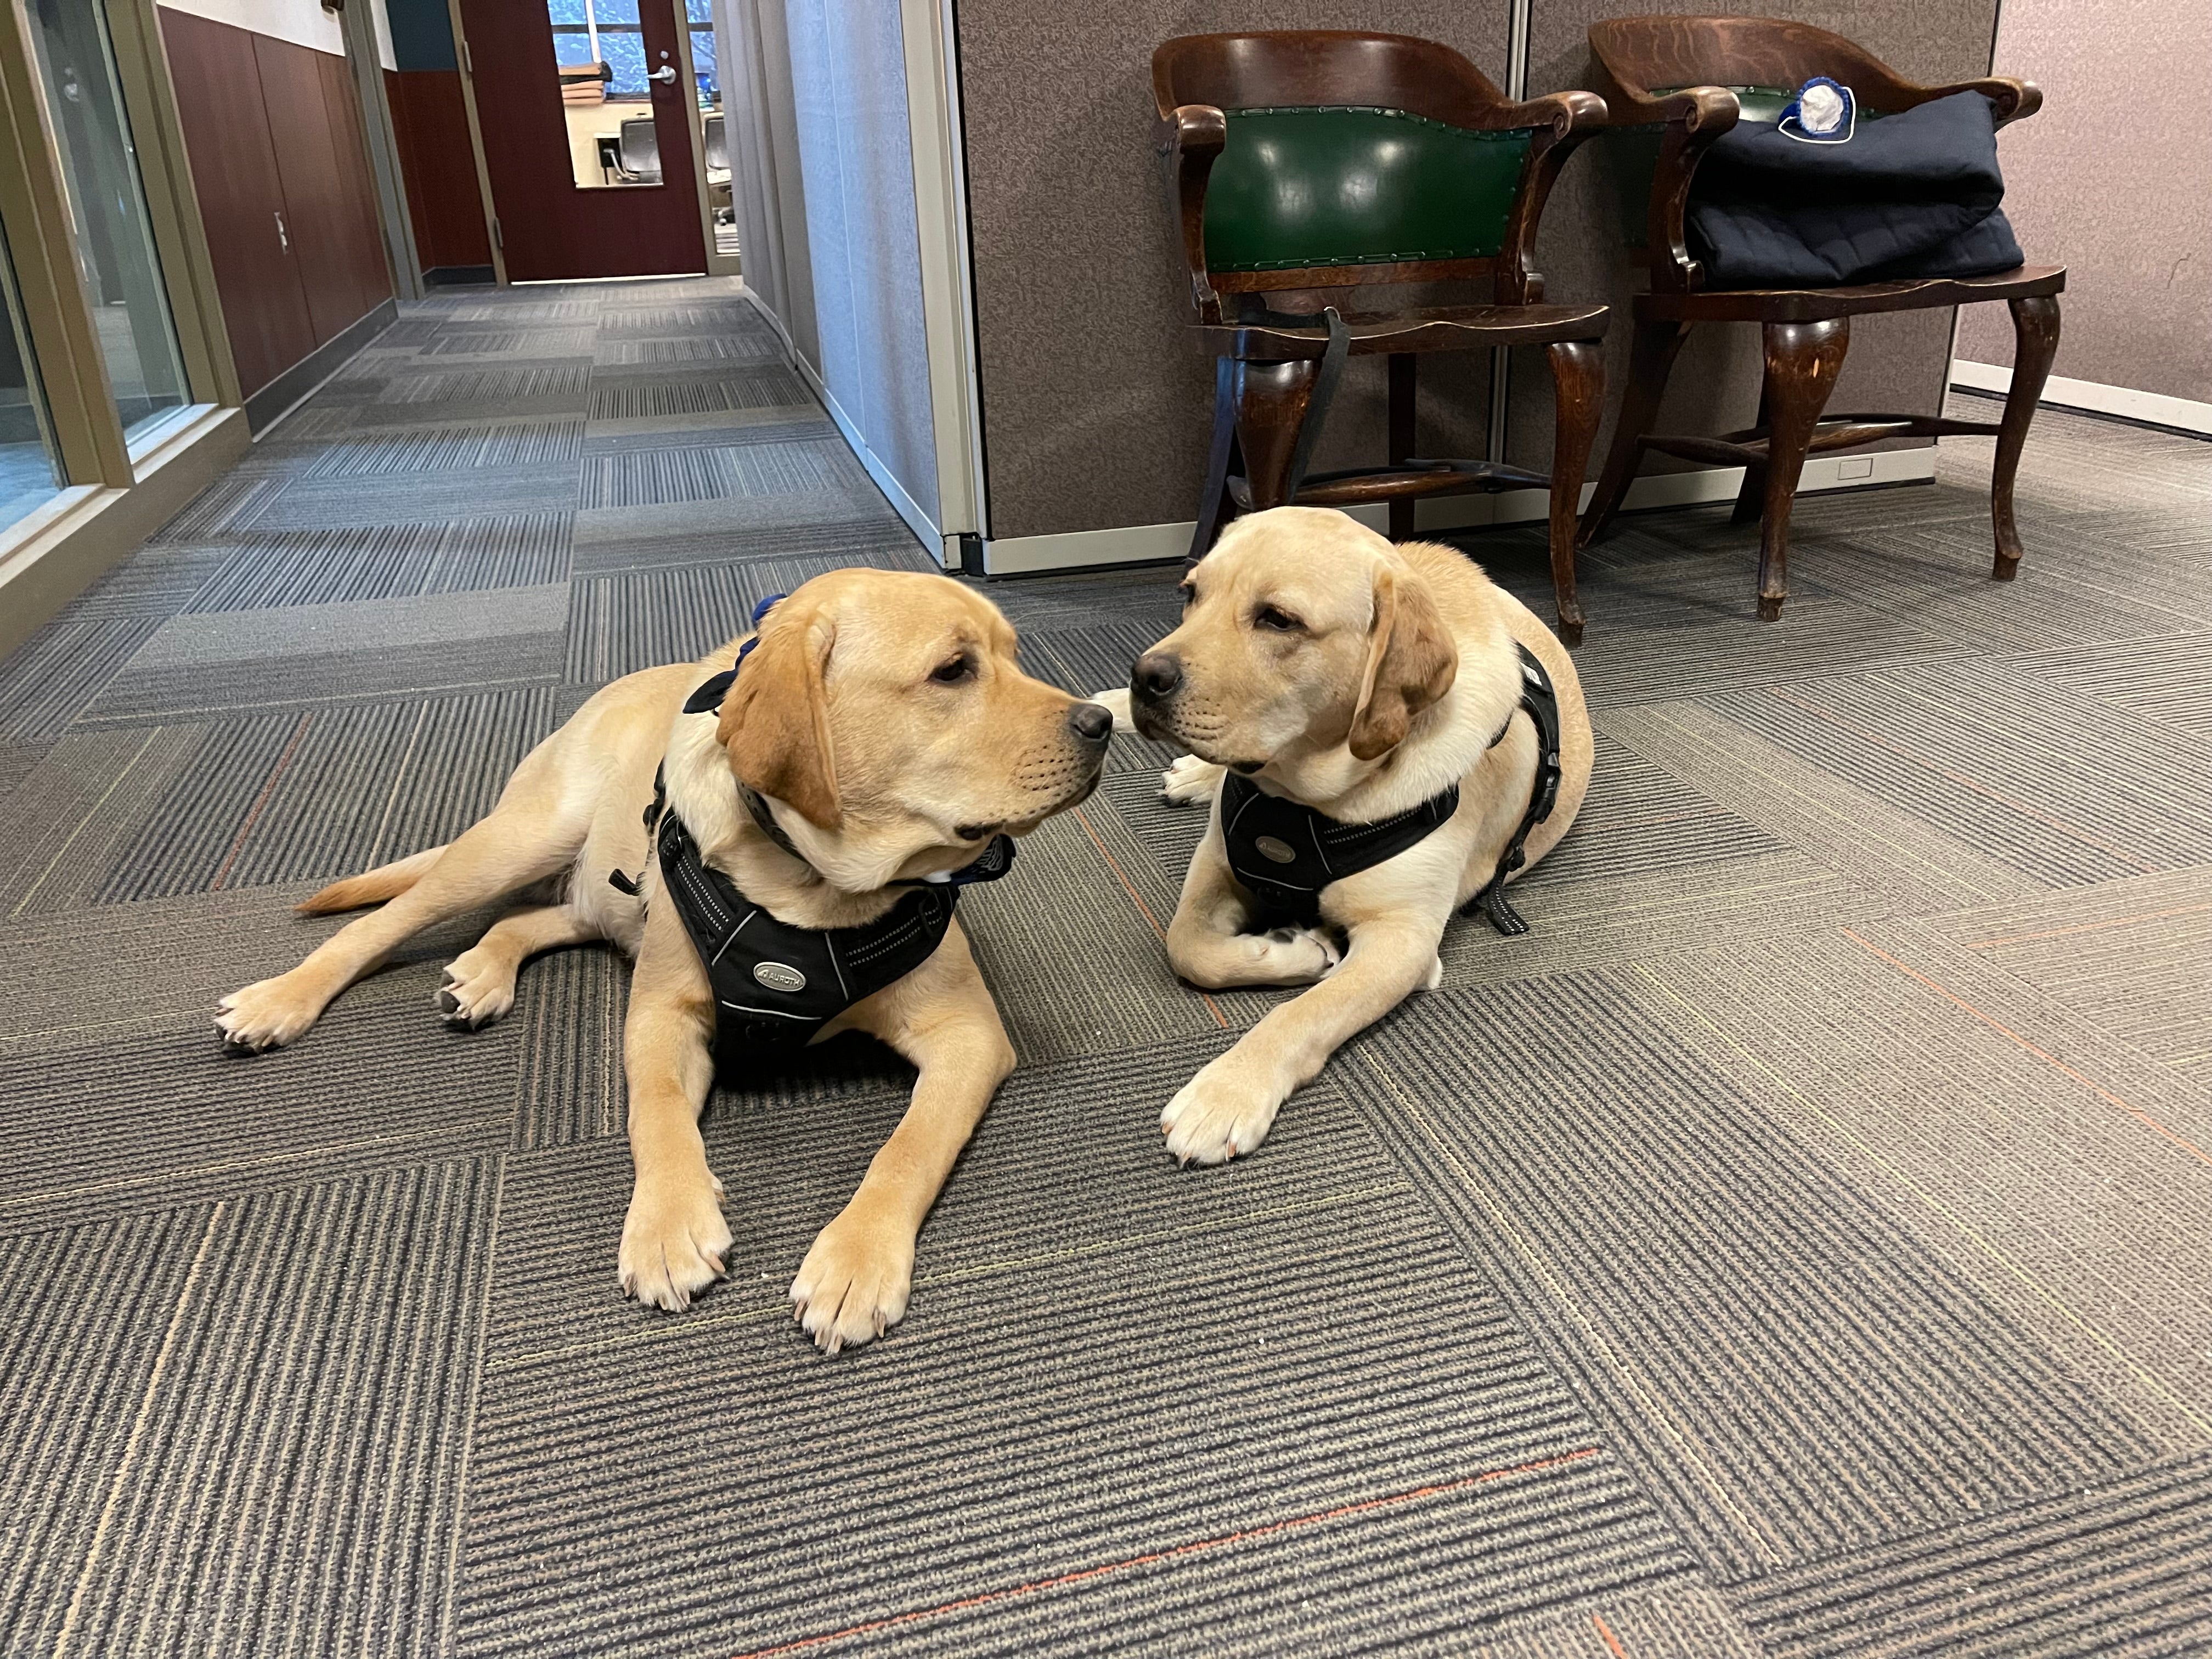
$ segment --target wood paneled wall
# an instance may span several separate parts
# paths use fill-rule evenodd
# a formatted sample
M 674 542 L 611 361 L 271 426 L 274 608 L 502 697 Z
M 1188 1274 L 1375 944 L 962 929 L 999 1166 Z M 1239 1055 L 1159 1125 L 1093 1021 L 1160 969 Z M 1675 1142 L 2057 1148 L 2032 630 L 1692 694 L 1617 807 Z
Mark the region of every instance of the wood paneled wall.
M 250 397 L 392 295 L 353 87 L 343 59 L 164 6 L 160 16 L 192 173 L 242 391 Z
M 419 258 L 424 270 L 490 266 L 491 256 L 459 70 L 406 69 L 385 73 Z

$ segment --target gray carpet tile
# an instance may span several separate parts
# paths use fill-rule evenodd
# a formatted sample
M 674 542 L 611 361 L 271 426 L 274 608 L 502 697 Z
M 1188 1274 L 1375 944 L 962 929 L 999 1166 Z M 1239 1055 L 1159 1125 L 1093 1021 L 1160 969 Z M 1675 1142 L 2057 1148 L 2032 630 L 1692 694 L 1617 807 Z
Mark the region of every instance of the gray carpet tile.
M 859 564 L 892 568 L 933 569 L 935 562 L 902 522 L 884 513 L 854 511 L 828 524 L 768 523 L 747 529 L 720 525 L 672 527 L 665 532 L 640 533 L 629 514 L 604 513 L 582 514 L 576 523 L 572 559 L 573 574 L 579 578 L 618 574 L 697 563 L 721 563 L 750 559 L 819 557 L 846 565 Z
M 288 1052 L 229 1060 L 209 1025 L 222 994 L 289 967 L 339 925 L 290 910 L 326 878 L 450 838 L 490 804 L 516 759 L 608 678 L 718 645 L 763 597 L 838 567 L 937 568 L 851 458 L 736 283 L 710 279 L 438 293 L 404 318 L 0 670 L 0 1650 L 88 1653 L 1393 1652 L 1527 1659 L 1749 1659 L 1750 1655 L 2193 1655 L 2206 1649 L 2205 1477 L 2212 1413 L 2212 775 L 2204 763 L 2212 445 L 2044 410 L 2021 467 L 2022 575 L 1988 582 L 1987 440 L 1942 445 L 1935 483 L 1801 501 L 1784 621 L 1751 618 L 1757 535 L 1717 507 L 1635 514 L 1580 562 L 1599 771 L 1575 832 L 1517 890 L 1529 935 L 1451 924 L 1443 991 L 1409 1000 L 1301 1091 L 1258 1153 L 1220 1171 L 1178 1170 L 1161 1149 L 1159 1106 L 1290 991 L 1201 994 L 1169 970 L 1162 937 L 1203 817 L 1157 800 L 1167 746 L 1117 735 L 1097 793 L 1027 839 L 1013 879 L 967 894 L 962 918 L 1022 1060 L 920 1236 L 913 1311 L 881 1346 L 824 1361 L 790 1323 L 784 1288 L 907 1107 L 914 1069 L 856 1035 L 724 1080 L 702 1123 L 737 1236 L 729 1278 L 676 1317 L 622 1299 L 613 1267 L 630 1183 L 620 1042 L 629 969 L 603 945 L 530 963 L 507 1018 L 476 1035 L 442 1026 L 431 993 L 494 909 L 412 940 Z M 1116 684 L 1180 611 L 1174 564 L 977 582 L 1018 626 L 1032 672 L 1084 693 Z M 1540 526 L 1456 538 L 1504 586 L 1549 614 Z
M 1705 699 L 1726 719 L 2045 884 L 2057 885 L 2136 875 L 2212 860 L 2212 777 L 2201 770 L 2202 739 L 2076 696 L 2002 661 L 1957 663 L 1726 692 Z
M 602 945 L 547 954 L 526 964 L 517 982 L 517 1006 L 507 1018 L 522 1026 L 513 1144 L 520 1151 L 534 1151 L 587 1140 L 618 1139 L 623 1133 L 627 1103 L 622 1073 L 621 1034 L 628 988 L 628 964 L 612 947 Z
M 2212 1444 L 2212 1283 L 2198 1268 L 2212 1254 L 2212 1092 L 1930 927 L 1893 921 L 1649 959 L 1627 969 L 1648 1020 L 1808 1146 L 1949 1267 L 2093 1384 L 2167 1452 Z
M 1020 844 L 1022 879 L 969 889 L 960 911 L 986 981 L 993 985 L 1017 1054 L 1029 1061 L 1111 1052 L 1129 1044 L 1239 1029 L 1250 1022 L 1243 1010 L 1255 998 L 1198 994 L 1178 982 L 1165 957 L 1164 929 L 1172 915 L 1174 890 L 1109 802 L 1096 795 L 1089 803 L 1040 827 Z M 1170 1087 L 1150 1109 L 1164 1104 Z
M 2212 1459 L 2199 1455 L 1994 1516 L 1739 1587 L 1732 1600 L 1775 1659 L 1850 1659 L 1877 1654 L 1899 1659 L 2038 1659 L 2043 1656 L 2186 1656 L 2212 1651 Z
M 1162 1156 L 1150 1115 L 1126 1110 L 1129 1081 L 1206 1054 L 1209 1043 L 1025 1071 L 1007 1085 L 923 1235 L 909 1320 L 832 1391 L 788 1324 L 781 1288 L 903 1103 L 888 1091 L 834 1118 L 753 1112 L 720 1098 L 707 1119 L 708 1149 L 743 1220 L 729 1277 L 683 1322 L 641 1315 L 605 1291 L 622 1202 L 589 1173 L 618 1149 L 574 1148 L 512 1161 L 505 1218 L 526 1255 L 498 1267 L 467 1544 L 464 1652 L 605 1645 L 617 1651 L 750 1648 L 913 1613 L 1032 1581 L 1381 1498 L 1386 1503 L 1334 1517 L 1332 1554 L 1369 1586 L 1339 1616 L 1366 1638 L 1438 1622 L 1454 1627 L 1607 1584 L 1680 1579 L 1688 1564 L 1496 1308 L 1343 1103 L 1325 1099 L 1281 1140 L 1282 1158 L 1198 1183 Z M 601 1528 L 708 1526 L 727 1547 L 659 1584 L 650 1611 L 610 1623 L 559 1588 L 583 1573 L 617 1606 L 629 1571 L 594 1545 Z M 845 1413 L 915 1413 L 915 1433 L 829 1500 L 811 1475 Z M 1191 1555 L 1130 1593 L 1165 1620 L 1186 1597 L 1233 1595 L 1257 1618 L 1278 1594 L 1237 1585 Z M 633 1394 L 641 1361 L 657 1380 L 665 1433 L 620 1455 L 598 1425 Z M 793 1389 L 811 1399 L 811 1450 L 769 1451 L 754 1420 Z M 1302 1525 L 1247 1539 L 1246 1571 L 1272 1578 L 1296 1534 Z M 1363 1329 L 1389 1340 L 1402 1322 L 1423 1358 L 1408 1368 L 1376 1367 Z M 1160 1273 L 1179 1285 L 1176 1320 L 1128 1322 Z M 739 1363 L 783 1380 L 742 1395 L 702 1382 Z M 991 1397 L 992 1434 L 966 1432 L 964 1400 Z M 1425 1504 L 1437 1523 L 1418 1549 L 1397 1529 Z M 1316 1234 L 1287 1223 L 1333 1211 L 1358 1225 Z M 1163 1455 L 1182 1472 L 1164 1484 L 1144 1474 Z M 1091 1333 L 1125 1330 L 1109 1358 Z M 1350 1315 L 1314 1318 L 1316 1297 Z
M 173 1291 L 167 1265 L 141 1284 L 163 1297 L 145 1319 L 120 1324 L 122 1375 L 107 1378 L 120 1456 L 87 1458 L 86 1479 L 70 1493 L 69 1538 L 48 1535 L 40 1595 L 15 1617 L 41 1652 L 131 1656 L 177 1652 L 422 1655 L 445 1643 L 458 1495 L 465 1471 L 484 1270 L 499 1188 L 496 1166 L 471 1159 L 379 1172 L 312 1187 L 226 1199 L 179 1216 L 172 1249 L 185 1267 Z M 131 1370 L 157 1316 L 165 1327 L 142 1386 Z
M 457 1033 L 440 1023 L 432 1002 L 441 961 L 417 961 L 391 970 L 343 1000 L 295 1050 L 251 1058 L 225 1054 L 212 1033 L 213 996 L 191 1014 L 116 1029 L 65 1032 L 0 1051 L 0 1085 L 42 1131 L 15 1147 L 0 1178 L 0 1235 L 244 1192 L 267 1190 L 342 1174 L 498 1152 L 510 1140 L 522 1028 Z
M 11 1292 L 0 1304 L 0 1650 L 13 1654 L 55 1652 L 80 1572 L 100 1528 L 103 1506 L 131 1451 L 133 1423 L 166 1350 L 180 1297 L 210 1227 L 212 1206 L 198 1206 L 118 1222 L 98 1222 L 0 1240 L 0 1279 Z M 130 1296 L 113 1295 L 119 1284 L 130 1285 Z
M 162 623 L 81 717 L 90 722 L 136 722 L 286 707 L 292 708 L 543 681 L 558 673 L 568 592 L 565 583 L 526 588 L 395 597 L 337 605 L 312 605 L 183 616 Z
M 80 619 L 67 616 L 46 625 L 0 664 L 0 739 L 33 740 L 56 738 L 161 626 L 160 617 L 124 615 Z
M 220 556 L 183 608 L 196 612 L 317 605 L 495 588 L 539 586 L 564 581 L 568 574 L 571 516 L 562 513 L 535 513 L 460 519 L 444 523 L 379 525 L 264 534 Z
M 2146 1054 L 2212 1085 L 2212 998 L 2203 994 L 2212 977 L 2212 870 L 2199 866 L 2172 873 L 2104 883 L 2087 890 L 2074 889 L 2040 900 L 1960 913 L 1930 921 L 1930 928 L 2083 1013 L 2102 1030 Z
M 400 482 L 370 478 L 309 480 L 294 477 L 259 482 L 274 486 L 270 493 L 252 503 L 236 520 L 258 532 L 412 522 L 484 514 L 520 513 L 574 508 L 577 501 L 578 472 L 573 461 L 545 463 L 430 473 Z
M 811 442 L 629 450 L 591 456 L 586 463 L 580 506 L 586 508 L 629 507 L 720 500 L 726 497 L 813 496 L 838 491 L 856 492 L 866 487 L 865 475 L 842 441 L 833 434 Z
M 1337 1064 L 1343 1085 L 1385 1126 L 1413 1174 L 1528 1317 L 1552 1333 L 1560 1358 L 1607 1406 L 1613 1444 L 1636 1461 L 1717 1573 L 1739 1579 L 2121 1474 L 2156 1450 L 2138 1428 L 1967 1283 L 1928 1262 L 1906 1233 L 1714 1071 L 1686 1054 L 1639 1012 L 1633 980 L 1601 972 L 1433 996 L 1413 1019 L 1388 1022 Z M 1632 1097 L 1607 1086 L 1624 1069 L 1638 1079 Z

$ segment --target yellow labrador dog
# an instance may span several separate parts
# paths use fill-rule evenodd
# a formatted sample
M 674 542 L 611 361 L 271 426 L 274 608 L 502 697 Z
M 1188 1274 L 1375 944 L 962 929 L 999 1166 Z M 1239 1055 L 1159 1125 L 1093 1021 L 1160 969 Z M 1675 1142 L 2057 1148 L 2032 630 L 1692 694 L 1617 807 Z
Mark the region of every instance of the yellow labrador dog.
M 1161 1118 L 1170 1152 L 1183 1162 L 1217 1164 L 1257 1147 L 1290 1094 L 1316 1074 L 1342 1042 L 1441 975 L 1439 941 L 1454 909 L 1476 897 L 1504 932 L 1522 930 L 1502 894 L 1503 879 L 1540 859 L 1571 827 L 1588 786 L 1594 753 L 1590 726 L 1571 657 L 1547 627 L 1458 550 L 1428 544 L 1396 544 L 1335 510 L 1284 507 L 1238 520 L 1185 579 L 1185 620 L 1137 662 L 1129 688 L 1100 698 L 1146 734 L 1188 749 L 1164 777 L 1170 802 L 1214 802 L 1167 938 L 1171 965 L 1201 988 L 1319 983 L 1271 1012 L 1169 1102 Z M 1530 823 L 1549 786 L 1549 813 Z
M 919 1068 L 910 1107 L 851 1200 L 815 1240 L 789 1291 L 804 1328 L 827 1352 L 867 1341 L 902 1318 L 908 1299 L 915 1233 L 1015 1057 L 952 911 L 953 884 L 1012 855 L 1001 834 L 1022 835 L 1092 791 L 1111 727 L 1109 714 L 1018 672 L 1014 630 L 993 605 L 943 577 L 854 569 L 818 577 L 773 606 L 757 631 L 698 662 L 635 673 L 603 689 L 519 765 L 492 812 L 452 842 L 325 888 L 301 907 L 313 915 L 391 902 L 335 933 L 295 969 L 223 998 L 216 1024 L 229 1044 L 254 1051 L 298 1039 L 337 994 L 422 927 L 514 894 L 523 898 L 450 966 L 438 1001 L 449 1021 L 477 1026 L 508 1011 L 521 963 L 548 948 L 605 938 L 636 957 L 623 1041 L 635 1185 L 618 1254 L 621 1285 L 642 1301 L 679 1310 L 720 1274 L 732 1239 L 696 1121 L 731 1038 L 807 1041 L 854 1029 L 878 1036 Z

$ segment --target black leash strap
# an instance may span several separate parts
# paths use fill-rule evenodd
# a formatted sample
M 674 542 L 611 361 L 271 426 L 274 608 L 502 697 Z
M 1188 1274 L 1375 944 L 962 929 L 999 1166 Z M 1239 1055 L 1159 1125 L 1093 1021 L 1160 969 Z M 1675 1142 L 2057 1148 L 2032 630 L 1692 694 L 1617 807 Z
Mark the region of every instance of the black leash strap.
M 1328 327 L 1328 341 L 1302 422 L 1294 449 L 1284 501 L 1294 505 L 1337 389 L 1349 351 L 1350 328 L 1336 307 L 1329 307 L 1322 313 Z
M 1562 774 L 1559 757 L 1560 725 L 1556 692 L 1541 663 L 1528 648 L 1516 643 L 1522 673 L 1522 693 L 1518 712 L 1528 712 L 1535 728 L 1539 747 L 1529 806 L 1496 866 L 1491 880 L 1460 910 L 1462 916 L 1481 913 L 1501 935 L 1515 936 L 1528 933 L 1529 926 L 1504 896 L 1507 878 L 1527 863 L 1523 843 L 1534 826 L 1548 817 L 1555 803 Z M 1510 717 L 1490 746 L 1503 741 L 1511 725 Z

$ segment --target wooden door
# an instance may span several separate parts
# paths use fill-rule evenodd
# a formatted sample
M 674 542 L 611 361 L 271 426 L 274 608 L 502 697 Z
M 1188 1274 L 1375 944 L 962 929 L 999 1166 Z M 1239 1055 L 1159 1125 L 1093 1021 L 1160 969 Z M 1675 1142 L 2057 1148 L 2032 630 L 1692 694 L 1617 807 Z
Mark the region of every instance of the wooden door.
M 508 278 L 525 281 L 704 272 L 706 258 L 694 171 L 690 99 L 673 5 L 664 0 L 599 0 L 588 9 L 578 0 L 550 0 L 562 13 L 566 54 L 557 53 L 549 0 L 461 0 L 473 87 Z M 573 15 L 592 17 L 592 36 L 625 102 L 591 106 L 563 100 L 562 64 L 580 56 Z M 586 163 L 595 142 L 619 147 L 623 121 L 641 122 L 648 111 L 659 161 L 659 179 Z

